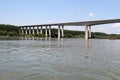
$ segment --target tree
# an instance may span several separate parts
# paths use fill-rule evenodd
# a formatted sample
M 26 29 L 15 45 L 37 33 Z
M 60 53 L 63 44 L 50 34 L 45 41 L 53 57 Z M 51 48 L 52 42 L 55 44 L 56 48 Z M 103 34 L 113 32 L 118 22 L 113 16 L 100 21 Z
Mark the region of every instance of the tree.
M 14 36 L 18 36 L 19 34 L 19 28 L 17 26 L 11 25 L 0 24 L 0 35 L 7 36 L 5 35 Z

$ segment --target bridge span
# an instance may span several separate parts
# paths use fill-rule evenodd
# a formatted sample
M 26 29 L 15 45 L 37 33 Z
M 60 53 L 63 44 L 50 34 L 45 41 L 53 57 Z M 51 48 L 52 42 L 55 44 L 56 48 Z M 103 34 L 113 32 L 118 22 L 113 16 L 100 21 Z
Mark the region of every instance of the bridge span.
M 20 30 L 20 34 L 34 34 L 32 35 L 36 34 L 40 34 L 38 33 L 43 34 L 43 30 L 42 30 L 44 26 L 45 28 L 45 37 L 49 37 L 47 36 L 51 37 L 51 30 L 52 26 L 58 26 L 58 37 L 60 40 L 61 36 L 64 37 L 64 26 L 85 26 L 85 39 L 87 39 L 91 38 L 91 26 L 98 25 L 106 24 L 115 23 L 120 23 L 120 19 L 110 19 L 106 20 L 101 20 L 87 21 L 77 22 L 73 22 L 59 23 L 46 24 L 34 25 L 29 25 L 19 26 Z M 35 34 L 35 30 L 36 28 L 37 32 Z M 48 33 L 48 28 L 49 30 L 49 35 L 48 35 L 47 31 Z

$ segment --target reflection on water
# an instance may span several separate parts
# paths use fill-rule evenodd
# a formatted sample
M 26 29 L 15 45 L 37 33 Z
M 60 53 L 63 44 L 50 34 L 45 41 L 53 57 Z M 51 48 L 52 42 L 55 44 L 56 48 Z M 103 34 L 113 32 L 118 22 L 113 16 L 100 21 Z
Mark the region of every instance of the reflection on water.
M 84 39 L 62 39 L 58 41 L 57 39 L 32 39 L 28 40 L 23 39 L 25 40 L 20 40 L 0 41 L 0 80 L 120 80 L 120 48 L 120 41 L 118 40 L 88 40 L 90 41 L 86 43 Z

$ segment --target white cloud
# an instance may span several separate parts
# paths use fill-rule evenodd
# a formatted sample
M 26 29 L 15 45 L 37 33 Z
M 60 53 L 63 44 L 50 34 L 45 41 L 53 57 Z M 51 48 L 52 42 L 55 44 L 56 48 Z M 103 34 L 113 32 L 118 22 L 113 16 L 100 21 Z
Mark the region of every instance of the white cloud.
M 93 13 L 89 13 L 90 18 L 91 17 L 95 15 Z
M 115 23 L 111 26 L 116 27 L 120 27 L 120 23 Z

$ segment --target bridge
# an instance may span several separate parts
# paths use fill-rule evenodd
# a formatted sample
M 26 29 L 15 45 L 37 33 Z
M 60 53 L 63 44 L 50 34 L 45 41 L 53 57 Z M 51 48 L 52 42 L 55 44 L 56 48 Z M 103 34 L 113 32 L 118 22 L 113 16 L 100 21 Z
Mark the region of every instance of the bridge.
M 58 26 L 58 39 L 60 39 L 62 35 L 63 38 L 64 36 L 64 26 L 85 26 L 85 39 L 87 39 L 91 38 L 91 26 L 100 25 L 105 24 L 116 23 L 120 23 L 120 19 L 110 19 L 106 20 L 99 20 L 89 21 L 77 22 L 73 22 L 59 23 L 45 24 L 35 25 L 31 25 L 19 26 L 20 30 L 20 34 L 33 34 L 34 35 L 35 34 L 40 34 L 38 33 L 43 34 L 43 27 L 45 27 L 45 37 L 49 37 L 47 36 L 51 37 L 51 27 L 54 26 Z M 49 36 L 48 33 L 48 31 L 49 32 Z M 36 33 L 35 32 L 36 29 Z M 49 28 L 49 31 L 48 30 Z

